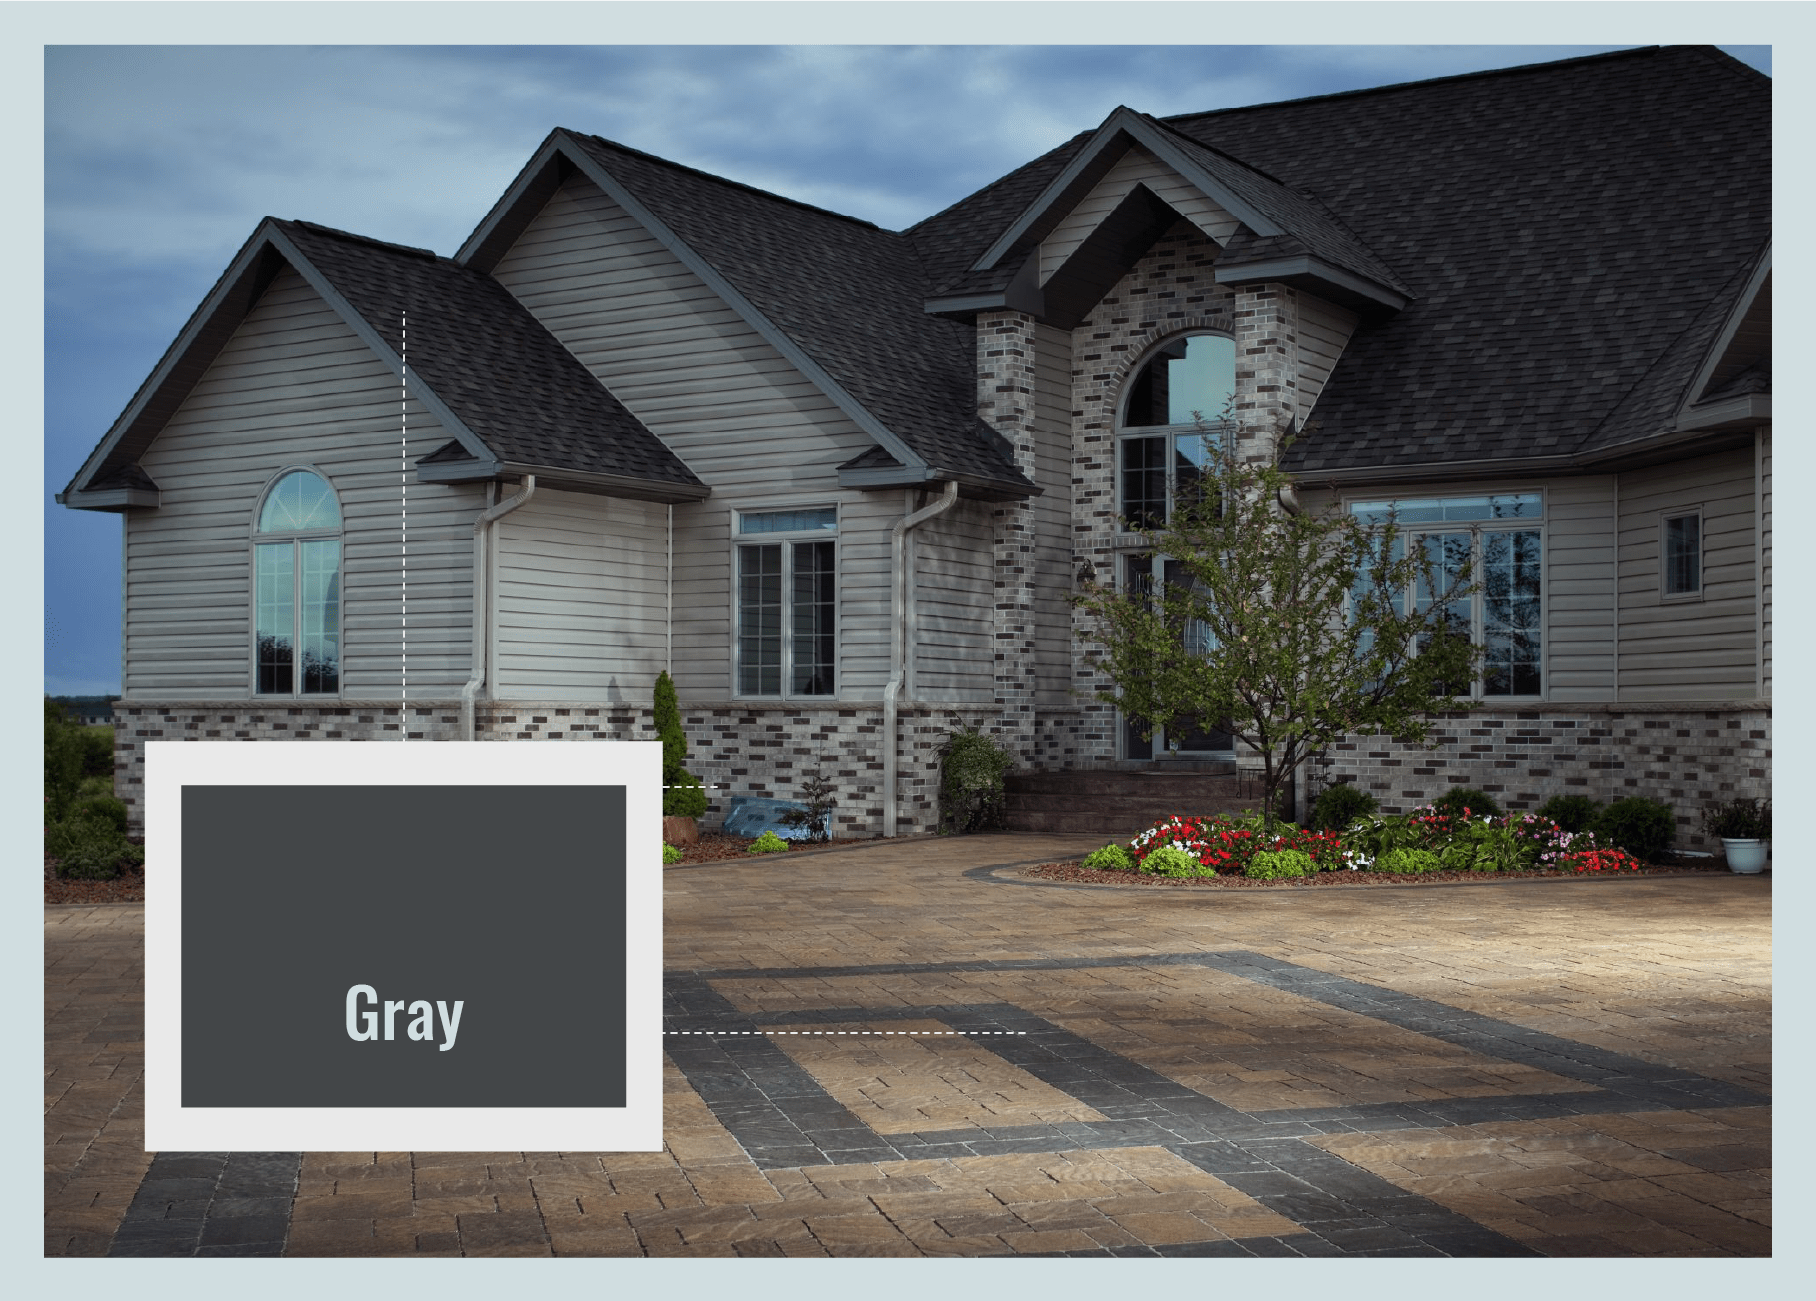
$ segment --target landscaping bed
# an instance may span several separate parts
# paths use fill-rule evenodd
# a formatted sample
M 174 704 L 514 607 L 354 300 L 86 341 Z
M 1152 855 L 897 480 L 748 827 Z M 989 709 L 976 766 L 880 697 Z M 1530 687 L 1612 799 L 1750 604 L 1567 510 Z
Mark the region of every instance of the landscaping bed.
M 44 901 L 47 905 L 60 904 L 143 903 L 145 899 L 145 877 L 143 868 L 126 869 L 113 879 L 97 880 L 63 879 L 56 875 L 56 859 L 46 856 L 44 862 Z
M 752 853 L 749 848 L 756 843 L 755 838 L 728 836 L 718 833 L 703 833 L 696 843 L 680 847 L 683 852 L 682 858 L 669 866 L 685 866 L 725 860 L 743 860 L 753 862 L 784 858 L 789 854 L 816 849 L 839 848 L 871 843 L 873 838 L 853 839 L 837 839 L 819 842 L 783 842 L 789 845 L 787 853 Z
M 1020 876 L 1077 884 L 1134 885 L 1223 889 L 1293 889 L 1311 887 L 1411 887 L 1462 882 L 1477 883 L 1523 879 L 1586 879 L 1586 874 L 1574 871 L 1544 870 L 1487 872 L 1473 871 L 1439 871 L 1415 874 L 1339 870 L 1286 879 L 1256 879 L 1238 875 L 1168 877 L 1128 871 L 1101 871 L 1083 868 L 1078 861 L 1042 863 L 1022 869 Z M 1690 873 L 1731 876 L 1721 859 L 1684 858 L 1670 862 L 1654 863 L 1618 874 L 1624 877 L 1675 876 Z

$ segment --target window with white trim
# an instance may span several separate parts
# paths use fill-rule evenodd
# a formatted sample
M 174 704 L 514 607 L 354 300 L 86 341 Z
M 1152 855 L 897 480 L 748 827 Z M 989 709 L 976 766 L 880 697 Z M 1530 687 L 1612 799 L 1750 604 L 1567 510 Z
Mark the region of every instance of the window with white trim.
M 737 513 L 735 557 L 735 694 L 744 697 L 833 696 L 837 670 L 836 547 L 837 511 L 834 507 Z
M 1430 561 L 1433 583 L 1418 580 L 1406 595 L 1409 611 L 1425 612 L 1438 607 L 1447 626 L 1484 649 L 1479 676 L 1462 695 L 1491 698 L 1543 695 L 1543 496 L 1537 492 L 1351 503 L 1350 512 L 1370 523 L 1384 523 L 1392 514 L 1404 544 L 1420 546 Z M 1461 599 L 1442 600 L 1455 584 L 1467 562 L 1475 591 Z
M 318 473 L 298 468 L 279 475 L 264 495 L 254 529 L 254 690 L 257 695 L 292 696 L 337 694 L 340 688 L 340 569 L 342 520 L 332 487 Z
M 1666 600 L 1698 599 L 1702 596 L 1703 525 L 1701 507 L 1660 517 L 1660 559 L 1661 597 Z
M 1162 346 L 1145 361 L 1127 390 L 1118 431 L 1118 506 L 1124 530 L 1162 529 L 1180 502 L 1190 500 L 1209 468 L 1235 387 L 1235 347 L 1233 339 L 1219 335 L 1202 334 L 1180 337 Z

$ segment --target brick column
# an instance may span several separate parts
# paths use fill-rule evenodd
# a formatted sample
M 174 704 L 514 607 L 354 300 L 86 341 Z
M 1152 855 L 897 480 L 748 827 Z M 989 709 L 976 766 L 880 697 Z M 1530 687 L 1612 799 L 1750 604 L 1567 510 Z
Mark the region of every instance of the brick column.
M 1274 455 L 1279 438 L 1288 431 L 1297 413 L 1297 291 L 1288 286 L 1271 282 L 1240 287 L 1236 293 L 1233 315 L 1236 345 L 1237 417 L 1244 427 L 1238 437 L 1245 461 L 1263 461 Z
M 1032 499 L 1002 503 L 993 513 L 994 631 L 995 733 L 1025 767 L 1034 763 L 1036 679 L 1035 572 L 1035 507 Z M 1035 320 L 1025 313 L 1006 311 L 980 314 L 977 321 L 979 411 L 982 418 L 1009 442 L 1014 465 L 1031 480 L 1035 477 L 1034 411 L 1036 372 Z

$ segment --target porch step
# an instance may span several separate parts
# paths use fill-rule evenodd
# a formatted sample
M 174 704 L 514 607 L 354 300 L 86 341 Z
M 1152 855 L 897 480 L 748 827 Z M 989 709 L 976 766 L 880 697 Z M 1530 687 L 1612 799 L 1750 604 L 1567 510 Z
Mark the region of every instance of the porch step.
M 1101 770 L 1013 773 L 1005 777 L 1005 825 L 1009 831 L 1099 833 L 1124 840 L 1157 820 L 1175 814 L 1190 816 L 1257 808 L 1262 792 L 1258 776 L 1236 773 L 1227 767 L 1189 772 L 1154 770 Z

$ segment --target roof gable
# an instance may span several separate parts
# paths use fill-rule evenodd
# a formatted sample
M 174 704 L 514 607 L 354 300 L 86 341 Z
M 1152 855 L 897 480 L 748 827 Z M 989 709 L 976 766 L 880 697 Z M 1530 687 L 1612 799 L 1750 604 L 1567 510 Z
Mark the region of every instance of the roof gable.
M 694 171 L 593 136 L 557 130 L 456 256 L 478 270 L 494 266 L 565 176 L 577 170 L 628 213 L 870 436 L 898 468 L 886 482 L 912 483 L 952 478 L 981 495 L 1027 495 L 1037 491 L 1003 452 L 1000 437 L 976 417 L 971 334 L 964 327 L 926 317 L 918 308 L 927 286 L 913 242 L 901 234 Z M 874 477 L 844 480 L 857 486 L 882 486 Z
M 135 465 L 283 266 L 292 266 L 384 365 L 406 379 L 409 390 L 453 436 L 464 457 L 440 456 L 424 478 L 487 478 L 530 470 L 581 487 L 661 500 L 687 500 L 705 496 L 708 489 L 494 281 L 425 250 L 389 244 L 306 223 L 266 218 L 59 499 L 75 506 L 102 509 L 156 505 L 155 491 Z M 406 373 L 403 361 L 405 313 L 412 311 L 409 329 L 417 350 Z

